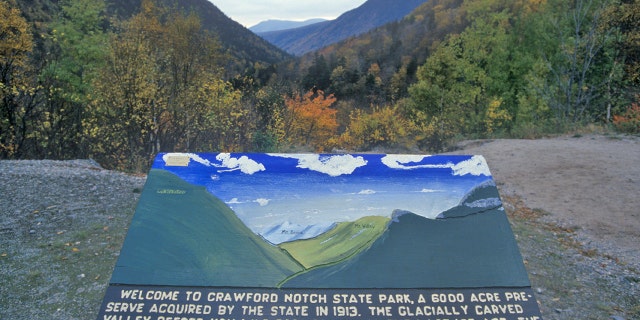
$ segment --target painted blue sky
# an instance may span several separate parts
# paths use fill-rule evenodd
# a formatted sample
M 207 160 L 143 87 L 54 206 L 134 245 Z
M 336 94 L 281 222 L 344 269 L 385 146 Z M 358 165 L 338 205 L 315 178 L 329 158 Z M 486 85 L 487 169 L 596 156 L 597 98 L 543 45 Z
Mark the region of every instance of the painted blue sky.
M 285 222 L 308 225 L 330 222 L 352 221 L 365 216 L 390 216 L 395 209 L 406 210 L 432 219 L 443 211 L 457 205 L 464 195 L 475 186 L 492 178 L 484 158 L 479 156 L 377 155 L 373 154 L 351 155 L 285 154 L 238 154 L 218 153 L 204 154 L 168 153 L 158 155 L 152 167 L 170 171 L 191 183 L 205 186 L 208 191 L 228 204 L 246 225 L 257 233 L 268 227 Z

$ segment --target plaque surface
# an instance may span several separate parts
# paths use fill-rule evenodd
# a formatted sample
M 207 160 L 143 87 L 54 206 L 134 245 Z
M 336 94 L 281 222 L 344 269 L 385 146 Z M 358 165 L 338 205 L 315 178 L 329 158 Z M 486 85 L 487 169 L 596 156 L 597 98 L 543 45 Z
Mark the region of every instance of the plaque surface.
M 341 318 L 386 319 L 541 319 L 520 254 L 494 182 L 484 158 L 479 156 L 265 154 L 158 154 L 150 171 L 97 319 L 332 319 Z

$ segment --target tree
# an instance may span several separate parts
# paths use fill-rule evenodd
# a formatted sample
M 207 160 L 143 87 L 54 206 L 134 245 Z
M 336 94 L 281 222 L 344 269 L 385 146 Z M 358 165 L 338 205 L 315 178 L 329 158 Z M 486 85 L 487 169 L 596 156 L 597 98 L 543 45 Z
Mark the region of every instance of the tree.
M 550 98 L 549 105 L 555 112 L 558 119 L 562 122 L 572 122 L 589 121 L 602 115 L 605 111 L 597 108 L 607 103 L 601 103 L 606 95 L 607 84 L 620 76 L 614 59 L 615 55 L 607 52 L 613 43 L 611 29 L 599 30 L 605 6 L 605 1 L 593 0 L 576 0 L 571 7 L 563 1 L 552 2 L 552 7 L 548 9 L 550 13 L 558 13 L 550 19 L 551 32 L 546 33 L 554 37 L 548 40 L 558 45 L 555 52 L 546 52 L 545 57 L 551 76 L 547 88 Z
M 309 89 L 316 88 L 321 90 L 325 90 L 329 88 L 331 75 L 332 70 L 331 70 L 329 65 L 325 58 L 323 54 L 316 54 L 312 66 L 308 68 L 307 72 L 302 81 L 302 84 L 305 89 Z
M 297 94 L 290 98 L 286 98 L 285 102 L 288 112 L 288 116 L 285 126 L 285 135 L 290 142 L 295 145 L 310 146 L 316 150 L 321 151 L 330 146 L 330 140 L 336 133 L 338 126 L 336 118 L 337 110 L 330 108 L 337 99 L 332 95 L 325 96 L 324 92 L 320 90 L 315 91 L 311 90 L 303 95 Z
M 253 138 L 253 150 L 264 152 L 274 152 L 285 142 L 284 123 L 284 117 L 286 113 L 286 109 L 284 93 L 284 89 L 276 86 L 269 86 L 259 89 L 251 95 L 245 95 L 245 97 L 250 96 L 252 100 L 249 102 L 253 107 L 254 121 L 256 128 Z
M 636 91 L 640 88 L 640 1 L 636 0 L 619 0 L 612 1 L 603 14 L 602 27 L 606 30 L 613 27 L 620 35 L 620 41 L 616 43 L 619 55 L 617 59 L 625 65 L 626 78 L 630 87 L 634 87 Z M 636 94 L 639 92 L 631 92 L 631 94 Z
M 27 133 L 27 121 L 31 108 L 23 101 L 24 96 L 33 95 L 34 88 L 30 85 L 27 76 L 29 69 L 29 55 L 32 51 L 33 43 L 30 28 L 18 9 L 11 7 L 7 1 L 0 1 L 0 158 L 14 157 L 20 154 L 23 142 Z
M 95 95 L 90 107 L 91 114 L 86 121 L 85 129 L 92 145 L 92 156 L 108 167 L 129 170 L 143 170 L 147 165 L 149 156 L 157 150 L 158 136 L 166 117 L 164 113 L 166 101 L 161 92 L 161 87 L 158 82 L 162 78 L 155 66 L 152 43 L 156 36 L 153 20 L 140 14 L 121 25 L 118 33 L 113 34 L 109 42 L 109 48 L 106 62 L 95 82 Z
M 104 0 L 70 0 L 62 3 L 62 9 L 61 16 L 52 24 L 49 36 L 49 48 L 50 54 L 40 75 L 41 83 L 46 92 L 47 99 L 44 108 L 44 116 L 41 120 L 39 136 L 40 144 L 44 156 L 56 158 L 85 157 L 88 153 L 87 146 L 83 137 L 83 122 L 86 106 L 89 102 L 92 91 L 93 80 L 105 59 L 105 55 L 108 36 L 103 29 L 106 22 L 104 14 L 106 6 Z
M 203 31 L 199 19 L 193 14 L 188 15 L 157 6 L 150 0 L 143 0 L 141 12 L 117 26 L 118 32 L 111 37 L 106 63 L 95 83 L 96 93 L 91 107 L 92 115 L 87 121 L 87 131 L 93 142 L 94 157 L 126 170 L 144 170 L 155 153 L 161 152 L 211 150 L 227 150 L 247 144 L 249 132 L 245 134 L 247 111 L 241 108 L 239 92 L 232 89 L 230 84 L 222 81 L 218 44 L 216 39 Z
M 409 135 L 413 133 L 413 125 L 402 114 L 398 107 L 375 107 L 370 114 L 360 109 L 352 111 L 350 117 L 350 122 L 346 130 L 340 137 L 338 143 L 340 147 L 350 150 L 358 150 L 369 151 L 377 147 L 390 148 L 394 148 L 404 143 L 406 146 L 406 141 Z
M 640 94 L 640 1 L 636 0 L 620 0 L 612 1 L 604 10 L 599 32 L 606 32 L 610 31 L 615 39 L 614 44 L 609 48 L 607 53 L 613 55 L 614 62 L 614 66 L 625 70 L 619 73 L 620 77 L 616 79 L 616 68 L 612 69 L 606 82 L 607 86 L 606 94 L 608 102 L 607 103 L 606 120 L 609 122 L 616 106 L 621 109 L 620 105 L 624 105 L 635 96 Z M 620 83 L 614 83 L 618 79 Z

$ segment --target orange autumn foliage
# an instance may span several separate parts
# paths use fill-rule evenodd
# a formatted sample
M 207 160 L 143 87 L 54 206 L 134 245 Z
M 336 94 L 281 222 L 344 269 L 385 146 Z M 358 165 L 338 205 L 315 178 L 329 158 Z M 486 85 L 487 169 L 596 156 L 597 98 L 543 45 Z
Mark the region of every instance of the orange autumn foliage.
M 640 104 L 636 103 L 632 103 L 632 104 L 623 114 L 619 115 L 614 115 L 613 120 L 614 125 L 619 131 L 629 133 L 635 134 L 640 133 Z
M 331 107 L 337 99 L 332 95 L 325 96 L 323 90 L 311 90 L 302 96 L 298 93 L 290 98 L 286 98 L 285 102 L 289 115 L 285 130 L 287 138 L 290 144 L 301 146 L 309 146 L 313 148 L 317 151 L 323 151 L 330 147 L 330 139 L 336 135 L 338 125 L 336 116 L 337 110 Z

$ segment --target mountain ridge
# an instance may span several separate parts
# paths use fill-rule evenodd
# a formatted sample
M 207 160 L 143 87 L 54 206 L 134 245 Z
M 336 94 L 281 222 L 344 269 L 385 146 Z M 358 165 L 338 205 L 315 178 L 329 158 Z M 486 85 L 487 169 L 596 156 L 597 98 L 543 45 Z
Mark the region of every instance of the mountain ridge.
M 269 32 L 260 34 L 264 39 L 284 50 L 295 55 L 301 55 L 321 48 L 344 39 L 361 34 L 390 22 L 399 20 L 409 14 L 416 8 L 428 0 L 409 0 L 405 1 L 385 0 L 369 0 L 359 7 L 346 12 L 334 20 L 314 24 L 309 26 L 293 29 Z

